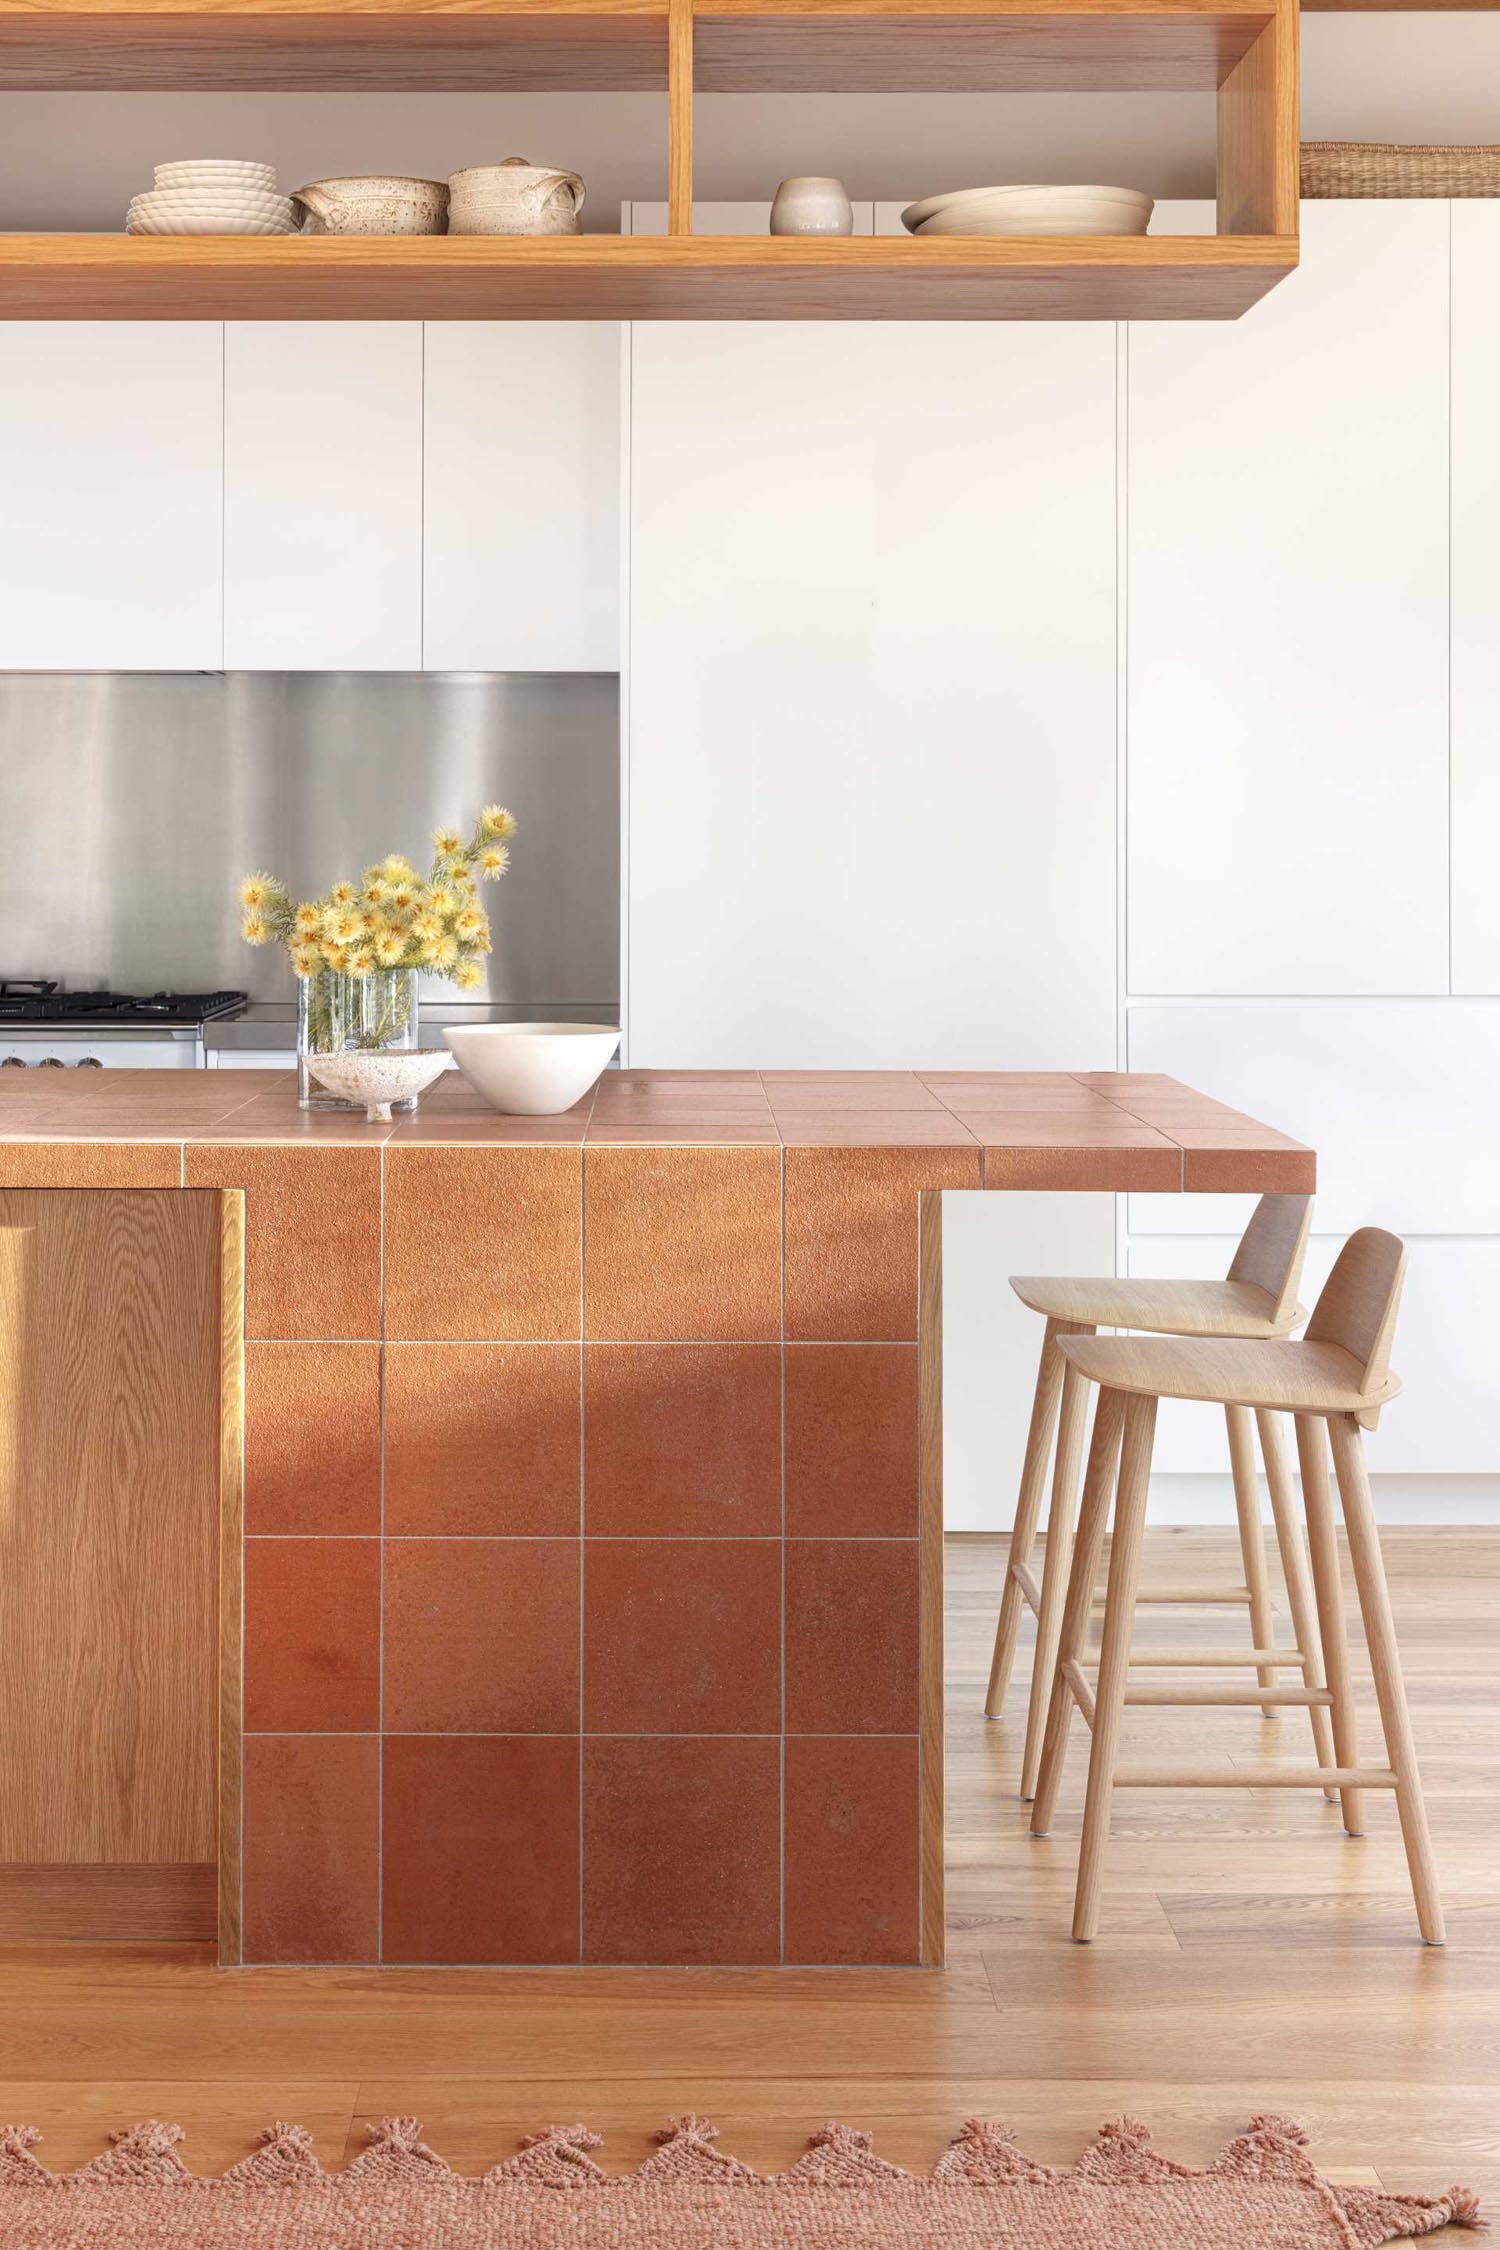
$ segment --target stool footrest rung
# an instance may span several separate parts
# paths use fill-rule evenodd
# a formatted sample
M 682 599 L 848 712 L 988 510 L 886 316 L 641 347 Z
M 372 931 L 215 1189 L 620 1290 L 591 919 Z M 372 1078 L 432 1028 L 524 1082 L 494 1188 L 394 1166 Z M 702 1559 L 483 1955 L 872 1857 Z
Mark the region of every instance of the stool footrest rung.
M 1308 1788 L 1340 1790 L 1367 1788 L 1397 1788 L 1399 1779 L 1389 1768 L 1329 1767 L 1242 1769 L 1231 1766 L 1194 1768 L 1153 1768 L 1125 1765 L 1114 1769 L 1112 1786 L 1161 1789 L 1183 1787 L 1235 1789 L 1248 1788 Z
M 1132 1649 L 1129 1660 L 1132 1667 L 1161 1668 L 1227 1668 L 1280 1666 L 1290 1669 L 1303 1669 L 1310 1660 L 1300 1650 L 1293 1648 L 1148 1648 Z M 1096 1652 L 1084 1661 L 1098 1661 Z
M 1217 1687 L 1188 1685 L 1179 1686 L 1126 1686 L 1123 1701 L 1128 1706 L 1254 1706 L 1329 1707 L 1333 1698 L 1327 1689 L 1247 1687 Z
M 1247 1605 L 1249 1600 L 1249 1588 L 1243 1585 L 1227 1587 L 1222 1586 L 1139 1590 L 1135 1598 L 1136 1606 L 1151 1605 Z M 1103 1589 L 1093 1597 L 1096 1607 L 1103 1604 L 1105 1596 Z

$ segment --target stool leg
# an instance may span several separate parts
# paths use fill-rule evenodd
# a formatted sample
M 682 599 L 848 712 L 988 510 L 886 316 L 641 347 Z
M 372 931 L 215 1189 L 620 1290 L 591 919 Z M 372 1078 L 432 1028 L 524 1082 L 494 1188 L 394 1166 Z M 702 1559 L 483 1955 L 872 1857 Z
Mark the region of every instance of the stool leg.
M 1022 1597 L 1013 1567 L 1030 1561 L 1065 1367 L 1057 1345 L 1060 1324 L 1049 1319 L 1045 1325 L 1021 1481 L 1014 1515 L 985 1707 L 986 1718 L 1000 1717 L 1015 1653 Z
M 1124 1394 L 1107 1388 L 1099 1394 L 1058 1651 L 1058 1663 L 1080 1660 L 1084 1650 L 1109 1513 L 1124 1416 Z M 1062 1775 L 1074 1700 L 1059 1671 L 1054 1669 L 1037 1786 L 1030 1825 L 1033 1835 L 1044 1836 L 1050 1828 Z
M 1283 1573 L 1297 1646 L 1306 1660 L 1302 1671 L 1303 1685 L 1312 1690 L 1326 1687 L 1319 1633 L 1303 1538 L 1280 1415 L 1260 1408 L 1255 1417 L 1266 1474 Z M 1317 1763 L 1324 1768 L 1335 1763 L 1329 1709 L 1312 1705 L 1309 1714 Z M 1332 1803 L 1337 1793 L 1327 1789 L 1324 1796 Z
M 1020 1789 L 1022 1801 L 1034 1799 L 1044 1725 L 1055 1667 L 1073 1546 L 1078 1483 L 1090 1385 L 1070 1364 L 1065 1372 L 1032 1671 Z
M 1074 1940 L 1088 1943 L 1096 1933 L 1120 1724 L 1129 1665 L 1157 1403 L 1155 1397 L 1131 1395 L 1126 1406 L 1124 1436 L 1095 1703 L 1090 1761 L 1072 1930 Z
M 1335 1756 L 1339 1766 L 1356 1767 L 1359 1762 L 1357 1723 L 1353 1698 L 1336 1531 L 1329 1477 L 1328 1450 L 1320 1418 L 1299 1414 L 1296 1419 L 1296 1438 L 1325 1673 L 1332 1700 L 1331 1717 Z M 1344 1828 L 1352 1837 L 1363 1834 L 1362 1793 L 1358 1790 L 1341 1791 Z
M 1250 1411 L 1242 1406 L 1226 1405 L 1225 1414 L 1253 1645 L 1270 1647 L 1274 1634 L 1254 1452 Z M 1275 1667 L 1262 1666 L 1257 1669 L 1258 1685 L 1273 1691 L 1278 1680 Z M 1275 1705 L 1262 1707 L 1264 1717 L 1277 1716 Z
M 1444 1922 L 1382 1556 L 1373 1513 L 1360 1429 L 1351 1416 L 1330 1418 L 1330 1437 L 1389 1762 L 1397 1777 L 1396 1798 L 1421 1933 L 1427 1944 L 1444 1944 Z

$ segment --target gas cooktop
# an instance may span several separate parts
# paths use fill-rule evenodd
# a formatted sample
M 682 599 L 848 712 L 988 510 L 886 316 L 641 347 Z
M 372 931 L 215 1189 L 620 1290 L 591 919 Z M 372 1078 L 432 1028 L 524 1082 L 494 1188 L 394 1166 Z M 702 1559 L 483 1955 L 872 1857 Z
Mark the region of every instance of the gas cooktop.
M 195 1026 L 208 1021 L 238 1015 L 247 1004 L 248 995 L 241 991 L 222 991 L 206 994 L 159 993 L 148 996 L 123 995 L 104 991 L 62 991 L 55 982 L 43 979 L 0 979 L 0 1021 L 59 1027 Z

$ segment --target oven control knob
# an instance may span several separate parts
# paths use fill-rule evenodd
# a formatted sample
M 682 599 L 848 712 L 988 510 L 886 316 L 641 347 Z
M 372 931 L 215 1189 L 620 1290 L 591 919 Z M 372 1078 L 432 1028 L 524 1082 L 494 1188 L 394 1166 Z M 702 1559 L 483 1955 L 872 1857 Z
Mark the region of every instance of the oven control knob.
M 44 1057 L 36 1067 L 49 1068 L 62 1068 L 66 1067 L 60 1057 Z
M 73 1067 L 80 1069 L 98 1069 L 103 1067 L 102 1062 L 97 1058 L 84 1056 Z
M 0 1068 L 24 1068 L 29 1066 L 24 1057 L 17 1055 L 9 1055 L 0 1060 Z

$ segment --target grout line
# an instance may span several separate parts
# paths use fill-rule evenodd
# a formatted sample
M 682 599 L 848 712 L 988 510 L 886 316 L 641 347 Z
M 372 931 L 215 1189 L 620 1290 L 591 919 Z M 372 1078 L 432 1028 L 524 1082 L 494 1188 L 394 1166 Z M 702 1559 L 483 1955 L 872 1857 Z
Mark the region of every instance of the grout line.
M 580 1738 L 573 1732 L 507 1730 L 325 1729 L 283 1729 L 245 1729 L 247 1739 L 418 1740 L 551 1740 L 576 1743 Z M 689 1731 L 623 1732 L 615 1730 L 590 1730 L 587 1739 L 622 1741 L 719 1741 L 776 1742 L 783 1738 L 773 1730 L 756 1733 Z M 911 1742 L 919 1739 L 915 1733 L 874 1732 L 859 1734 L 802 1730 L 786 1739 L 844 1741 L 894 1740 Z M 1219 1528 L 1196 1526 L 1183 1528 Z
M 580 1965 L 584 1960 L 585 1873 L 584 1869 L 585 1787 L 583 1748 L 585 1714 L 586 1600 L 586 1296 L 587 1225 L 586 1220 L 586 1160 L 580 1148 L 579 1173 L 579 1318 L 578 1365 L 579 1401 L 578 1594 L 579 1611 L 578 1634 L 577 1851 L 577 1955 Z M 589 1115 L 599 1095 L 597 1080 Z
M 1451 198 L 1447 205 L 1448 238 L 1446 402 L 1446 573 L 1446 754 L 1447 810 L 1446 842 L 1447 922 L 1447 969 L 1448 997 L 1454 996 L 1454 932 L 1456 903 L 1454 885 L 1453 827 L 1454 823 L 1453 623 L 1454 411 L 1453 407 L 1454 333 L 1454 207 Z
M 377 1835 L 376 1962 L 383 1962 L 384 1855 L 383 1783 L 384 1777 L 384 1722 L 386 1511 L 386 1395 L 384 1338 L 386 1327 L 386 1153 L 382 1146 L 379 1167 L 379 1286 L 381 1341 L 379 1356 L 379 1490 L 380 1536 L 378 1586 L 377 1707 L 380 1732 L 377 1750 Z
M 283 1532 L 248 1533 L 246 1538 L 287 1543 L 303 1540 L 325 1543 L 372 1543 L 383 1538 L 385 1544 L 416 1543 L 579 1545 L 594 1544 L 660 1544 L 673 1547 L 742 1544 L 769 1546 L 778 1545 L 840 1546 L 885 1544 L 905 1547 L 915 1544 L 918 1535 L 814 1534 L 802 1535 L 737 1531 L 678 1534 L 592 1533 L 588 1534 L 487 1532 L 467 1533 L 419 1532 L 389 1533 L 373 1530 L 353 1533 Z
M 787 1348 L 786 1328 L 786 1155 L 784 1147 L 780 1157 L 779 1263 L 780 1385 L 780 1638 L 780 1725 L 778 1790 L 779 1829 L 778 1850 L 779 1882 L 778 1959 L 786 1961 L 786 1823 L 787 1643 L 787 1560 L 786 1395 Z

